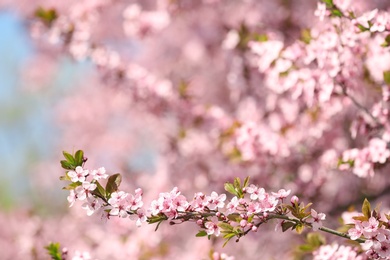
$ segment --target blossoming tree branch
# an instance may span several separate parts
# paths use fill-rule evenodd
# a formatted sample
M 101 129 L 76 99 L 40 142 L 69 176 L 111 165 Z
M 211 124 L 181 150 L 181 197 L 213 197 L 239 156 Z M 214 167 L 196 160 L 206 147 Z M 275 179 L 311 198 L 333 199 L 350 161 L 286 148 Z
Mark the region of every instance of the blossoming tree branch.
M 88 216 L 97 214 L 106 219 L 113 217 L 129 218 L 135 221 L 138 227 L 143 223 L 156 224 L 156 231 L 162 222 L 167 222 L 171 225 L 192 222 L 201 228 L 196 237 L 211 236 L 222 236 L 226 241 L 224 245 L 232 239 L 238 242 L 240 238 L 251 232 L 256 232 L 261 225 L 266 224 L 272 220 L 277 220 L 276 229 L 280 228 L 284 232 L 291 229 L 301 233 L 305 227 L 314 231 L 318 230 L 362 243 L 368 257 L 376 259 L 389 257 L 387 248 L 390 244 L 390 215 L 381 215 L 379 209 L 372 210 L 369 202 L 365 199 L 362 209 L 362 214 L 353 218 L 355 222 L 353 227 L 349 229 L 347 234 L 323 226 L 326 215 L 311 208 L 311 203 L 304 205 L 297 196 L 292 196 L 289 203 L 283 203 L 290 194 L 290 190 L 281 189 L 277 192 L 266 193 L 265 189 L 249 183 L 249 176 L 242 181 L 237 177 L 233 183 L 225 183 L 225 190 L 233 197 L 227 201 L 227 195 L 213 192 L 209 195 L 197 192 L 190 201 L 175 187 L 169 192 L 164 192 L 145 209 L 142 199 L 142 189 L 138 188 L 133 194 L 120 190 L 121 177 L 119 173 L 108 176 L 104 167 L 89 171 L 85 166 L 86 159 L 82 150 L 78 150 L 74 155 L 64 151 L 65 160 L 60 161 L 67 173 L 60 179 L 72 182 L 63 189 L 69 190 L 70 194 L 67 199 L 71 207 L 77 201 L 83 201 L 82 208 L 86 210 Z M 105 180 L 105 186 L 101 182 Z

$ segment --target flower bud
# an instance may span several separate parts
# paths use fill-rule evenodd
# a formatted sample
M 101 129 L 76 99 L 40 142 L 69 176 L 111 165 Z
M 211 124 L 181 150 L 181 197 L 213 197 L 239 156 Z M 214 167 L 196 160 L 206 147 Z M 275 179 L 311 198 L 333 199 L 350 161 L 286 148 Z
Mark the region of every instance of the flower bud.
M 299 202 L 299 198 L 295 195 L 291 197 L 291 200 L 290 200 L 293 205 L 296 204 L 300 203 Z

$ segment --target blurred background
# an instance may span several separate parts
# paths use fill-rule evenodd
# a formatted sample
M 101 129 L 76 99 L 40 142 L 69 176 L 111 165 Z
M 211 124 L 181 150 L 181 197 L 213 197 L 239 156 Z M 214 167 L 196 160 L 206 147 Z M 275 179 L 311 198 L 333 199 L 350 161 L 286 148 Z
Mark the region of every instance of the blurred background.
M 89 65 L 75 63 L 66 58 L 60 58 L 54 68 L 45 68 L 45 64 L 30 64 L 36 59 L 37 51 L 24 20 L 16 12 L 9 10 L 0 10 L 0 29 L 2 33 L 0 41 L 0 125 L 0 158 L 2 167 L 0 173 L 0 205 L 3 210 L 10 210 L 15 207 L 26 206 L 39 210 L 42 199 L 33 184 L 34 172 L 37 163 L 54 157 L 54 153 L 58 153 L 58 141 L 60 134 L 60 130 L 56 125 L 53 117 L 56 104 L 60 98 L 74 90 L 77 81 L 81 80 L 86 70 L 90 69 Z M 47 74 L 45 79 L 38 80 L 31 74 L 43 75 L 37 70 L 46 70 Z M 55 183 L 51 192 L 56 193 L 61 192 Z

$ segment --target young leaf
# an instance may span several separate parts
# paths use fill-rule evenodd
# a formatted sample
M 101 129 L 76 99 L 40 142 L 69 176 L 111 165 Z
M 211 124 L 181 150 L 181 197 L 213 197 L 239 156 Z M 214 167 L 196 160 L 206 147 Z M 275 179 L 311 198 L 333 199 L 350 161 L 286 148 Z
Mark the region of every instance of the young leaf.
M 317 233 L 309 233 L 306 238 L 307 244 L 308 244 L 312 245 L 315 249 L 322 245 L 326 244 L 326 242 L 325 237 Z
M 355 216 L 353 217 L 352 218 L 352 219 L 357 220 L 363 222 L 364 221 L 368 221 L 368 218 L 365 216 Z
M 300 224 L 297 224 L 295 227 L 296 232 L 299 234 L 301 234 L 302 233 L 304 229 L 304 225 Z
M 390 71 L 384 71 L 383 74 L 384 80 L 386 84 L 390 85 Z
M 200 230 L 196 235 L 196 237 L 200 237 L 207 236 L 207 232 L 203 230 Z
M 239 179 L 238 177 L 234 179 L 234 186 L 237 190 L 241 189 L 241 182 L 240 177 Z
M 250 177 L 249 176 L 245 178 L 244 181 L 243 188 L 247 187 L 249 185 L 249 181 Z
M 371 217 L 371 207 L 369 202 L 366 198 L 363 203 L 362 210 L 363 215 L 368 219 Z
M 322 2 L 328 5 L 333 5 L 333 0 L 322 0 Z
M 84 154 L 82 150 L 78 150 L 75 154 L 74 159 L 75 157 L 75 164 L 78 166 L 82 166 L 84 157 Z
M 63 151 L 63 154 L 67 161 L 73 165 L 75 165 L 75 160 L 73 156 L 65 151 Z
M 232 231 L 233 229 L 233 227 L 229 224 L 221 222 L 221 223 L 218 224 L 218 225 L 222 230 L 227 231 Z
M 293 228 L 295 225 L 295 223 L 291 222 L 283 222 L 282 225 L 282 231 L 284 232 L 291 228 Z
M 67 170 L 74 170 L 75 168 L 72 164 L 65 160 L 61 160 L 60 162 L 62 167 L 63 168 Z
M 54 9 L 45 9 L 41 7 L 40 7 L 36 9 L 35 14 L 36 17 L 41 19 L 41 21 L 45 23 L 49 26 L 57 19 L 58 15 L 56 10 Z
M 76 183 L 72 183 L 65 187 L 63 187 L 63 189 L 68 190 L 72 190 L 76 188 L 82 184 L 79 182 L 74 182 Z
M 224 186 L 225 190 L 230 193 L 237 196 L 237 193 L 235 189 L 234 188 L 233 184 L 229 183 L 225 183 Z
M 224 235 L 224 237 L 226 240 L 223 245 L 224 248 L 226 244 L 234 237 L 235 237 L 235 234 L 234 233 L 231 233 Z
M 93 191 L 91 192 L 92 194 L 97 196 L 101 198 L 106 198 L 106 192 L 104 188 L 102 186 L 97 180 L 95 183 L 97 186 L 97 188 Z
M 110 194 L 118 190 L 119 187 L 121 182 L 121 175 L 118 173 L 109 177 L 106 186 L 106 192 Z
M 50 243 L 49 245 L 45 247 L 45 248 L 50 256 L 51 256 L 51 259 L 56 260 L 62 260 L 62 256 L 60 248 L 60 244 L 58 243 Z
M 233 214 L 229 214 L 227 217 L 229 220 L 237 222 L 242 219 L 241 218 L 241 217 L 239 213 L 231 213 Z

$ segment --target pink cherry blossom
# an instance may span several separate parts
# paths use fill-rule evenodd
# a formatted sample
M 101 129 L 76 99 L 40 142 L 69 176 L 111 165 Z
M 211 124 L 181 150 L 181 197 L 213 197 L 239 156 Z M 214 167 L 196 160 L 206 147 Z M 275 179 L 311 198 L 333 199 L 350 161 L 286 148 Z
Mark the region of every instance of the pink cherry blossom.
M 307 222 L 312 224 L 312 227 L 314 231 L 318 231 L 322 226 L 322 220 L 325 220 L 326 216 L 324 213 L 318 213 L 313 209 L 311 209 L 311 218 L 308 219 Z
M 205 225 L 207 234 L 210 235 L 214 234 L 215 236 L 219 236 L 220 234 L 220 228 L 218 226 L 218 222 L 219 224 L 218 218 L 215 216 L 205 223 Z
M 104 167 L 100 167 L 100 168 L 96 170 L 92 170 L 90 174 L 91 174 L 92 177 L 96 180 L 102 179 L 106 179 L 108 176 L 108 174 L 106 174 L 106 171 Z
M 88 170 L 84 170 L 81 166 L 77 166 L 75 169 L 75 171 L 69 171 L 67 174 L 73 183 L 74 182 L 84 182 L 86 180 L 86 176 L 90 173 L 89 172 Z

